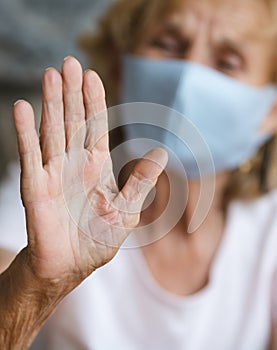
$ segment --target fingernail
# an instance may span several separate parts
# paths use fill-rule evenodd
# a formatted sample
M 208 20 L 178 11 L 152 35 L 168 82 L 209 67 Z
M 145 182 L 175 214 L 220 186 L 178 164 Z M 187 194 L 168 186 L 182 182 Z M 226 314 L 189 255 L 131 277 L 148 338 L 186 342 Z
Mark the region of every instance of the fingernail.
M 71 55 L 69 55 L 65 57 L 64 60 L 65 61 L 70 58 L 75 58 Z
M 44 70 L 47 71 L 53 68 L 54 67 L 49 67 Z
M 22 99 L 17 100 L 14 104 L 15 107 L 19 102 L 25 101 Z

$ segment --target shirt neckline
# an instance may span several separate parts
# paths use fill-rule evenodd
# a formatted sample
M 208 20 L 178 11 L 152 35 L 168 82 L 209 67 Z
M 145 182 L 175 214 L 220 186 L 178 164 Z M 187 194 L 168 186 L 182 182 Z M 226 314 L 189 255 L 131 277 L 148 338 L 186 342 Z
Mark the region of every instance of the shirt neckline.
M 234 211 L 233 209 L 234 203 L 231 203 L 227 211 L 225 228 L 219 245 L 216 253 L 214 257 L 210 268 L 209 281 L 202 289 L 193 294 L 186 296 L 177 295 L 167 290 L 160 285 L 151 273 L 145 258 L 140 248 L 135 248 L 131 249 L 131 256 L 130 258 L 134 264 L 137 273 L 141 282 L 144 286 L 152 295 L 156 299 L 165 304 L 171 305 L 172 307 L 183 308 L 192 307 L 201 303 L 205 302 L 210 294 L 216 286 L 218 278 L 220 263 L 219 263 L 225 253 L 229 241 L 231 237 L 233 219 Z

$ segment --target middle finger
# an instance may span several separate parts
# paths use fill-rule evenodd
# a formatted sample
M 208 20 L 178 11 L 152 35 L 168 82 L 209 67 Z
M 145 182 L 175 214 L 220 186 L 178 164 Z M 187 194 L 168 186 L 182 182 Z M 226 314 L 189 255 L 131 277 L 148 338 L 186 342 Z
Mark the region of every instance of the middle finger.
M 85 112 L 83 100 L 82 87 L 83 76 L 82 75 L 82 68 L 79 62 L 73 57 L 67 57 L 64 61 L 62 68 L 63 86 L 64 115 L 65 128 L 66 140 L 66 145 L 67 149 L 74 148 L 84 148 L 85 136 Z

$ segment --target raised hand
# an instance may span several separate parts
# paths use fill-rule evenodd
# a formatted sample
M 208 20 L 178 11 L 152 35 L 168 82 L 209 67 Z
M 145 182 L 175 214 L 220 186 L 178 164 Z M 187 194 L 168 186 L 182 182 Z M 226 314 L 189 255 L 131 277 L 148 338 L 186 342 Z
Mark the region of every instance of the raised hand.
M 164 150 L 158 149 L 151 151 L 142 159 L 137 164 L 121 192 L 118 191 L 112 170 L 112 165 L 108 145 L 108 131 L 104 89 L 100 79 L 95 72 L 88 70 L 84 74 L 78 61 L 72 57 L 68 57 L 63 64 L 61 73 L 50 67 L 43 76 L 43 93 L 42 116 L 39 138 L 35 129 L 34 113 L 30 104 L 24 101 L 19 101 L 15 104 L 14 113 L 22 170 L 21 179 L 21 194 L 26 213 L 28 240 L 27 254 L 29 264 L 36 276 L 49 279 L 68 280 L 78 283 L 96 269 L 112 259 L 130 231 L 138 224 L 141 209 L 145 198 L 155 184 L 167 161 L 167 156 Z

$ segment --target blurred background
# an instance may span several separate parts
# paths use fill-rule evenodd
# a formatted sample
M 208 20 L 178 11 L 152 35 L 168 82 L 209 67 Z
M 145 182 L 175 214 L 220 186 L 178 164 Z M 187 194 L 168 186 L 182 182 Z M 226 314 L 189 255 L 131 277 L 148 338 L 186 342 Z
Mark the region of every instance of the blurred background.
M 41 77 L 45 69 L 50 66 L 60 69 L 64 56 L 73 55 L 81 61 L 84 67 L 87 67 L 82 54 L 77 45 L 77 39 L 80 34 L 88 31 L 92 31 L 98 18 L 111 0 L 1 0 L 0 5 L 0 121 L 0 182 L 7 172 L 8 166 L 13 160 L 17 160 L 17 148 L 12 116 L 12 108 L 15 101 L 22 98 L 27 99 L 33 104 L 37 119 L 40 117 L 41 83 Z

